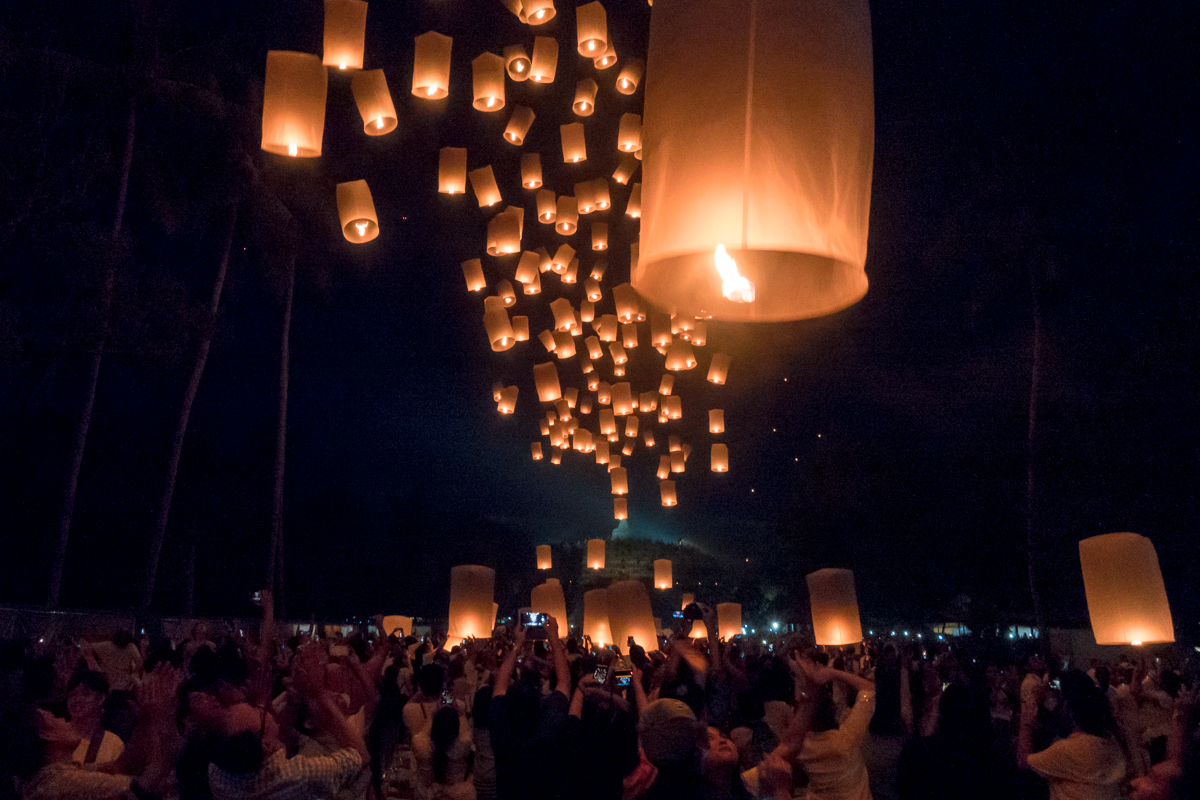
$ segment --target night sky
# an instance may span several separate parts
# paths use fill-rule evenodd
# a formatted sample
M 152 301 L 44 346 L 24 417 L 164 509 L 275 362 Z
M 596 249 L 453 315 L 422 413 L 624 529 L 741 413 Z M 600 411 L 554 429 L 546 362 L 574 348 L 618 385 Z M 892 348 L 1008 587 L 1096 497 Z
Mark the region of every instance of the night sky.
M 0 564 L 0 602 L 44 603 L 61 496 L 93 338 L 95 298 L 105 258 L 118 258 L 111 354 L 105 359 L 79 487 L 63 605 L 121 608 L 135 604 L 168 447 L 215 271 L 232 191 L 245 196 L 214 346 L 191 418 L 155 602 L 167 614 L 183 610 L 186 551 L 196 544 L 196 611 L 248 614 L 247 594 L 263 580 L 269 530 L 287 213 L 294 219 L 297 284 L 292 332 L 284 555 L 288 614 L 443 613 L 451 564 L 484 563 L 532 584 L 533 546 L 604 535 L 614 527 L 607 475 L 591 458 L 568 452 L 561 467 L 529 459 L 538 417 L 530 367 L 545 355 L 536 340 L 496 355 L 483 335 L 481 298 L 466 292 L 459 262 L 483 254 L 485 219 L 472 197 L 436 194 L 437 148 L 467 146 L 471 168 L 493 163 L 507 202 L 525 203 L 527 241 L 534 197 L 517 183 L 518 150 L 500 139 L 509 110 L 489 116 L 470 109 L 471 58 L 535 36 L 496 0 L 373 0 L 368 13 L 366 67 L 384 68 L 401 121 L 391 135 L 365 137 L 346 74 L 330 73 L 323 157 L 300 162 L 259 151 L 263 66 L 268 48 L 321 53 L 321 3 L 168 2 L 150 18 L 128 4 L 49 3 L 0 11 L 2 224 L 0 287 L 0 510 L 7 554 Z M 653 472 L 664 443 L 631 459 L 630 523 L 636 535 L 691 543 L 756 566 L 755 578 L 783 587 L 779 613 L 792 614 L 807 571 L 826 566 L 852 567 L 866 618 L 941 621 L 965 594 L 977 619 L 1031 620 L 1025 545 L 1027 438 L 1036 284 L 1041 316 L 1042 369 L 1035 447 L 1035 564 L 1048 623 L 1087 624 L 1077 540 L 1126 529 L 1151 537 L 1158 550 L 1179 637 L 1197 636 L 1198 345 L 1196 27 L 1186 4 L 921 2 L 872 3 L 877 137 L 865 299 L 832 317 L 776 325 L 710 325 L 709 348 L 734 356 L 727 386 L 706 384 L 702 367 L 682 377 L 686 432 L 700 458 L 679 481 L 680 506 L 662 509 Z M 540 152 L 549 184 L 612 174 L 619 114 L 640 111 L 644 88 L 625 98 L 611 88 L 619 67 L 598 74 L 575 53 L 573 3 L 558 0 L 559 17 L 539 30 L 560 40 L 559 72 L 552 86 L 507 83 L 508 102 L 532 105 L 538 116 L 523 150 Z M 431 104 L 411 96 L 412 36 L 431 29 L 454 36 L 450 98 Z M 591 75 L 601 84 L 597 114 L 587 120 L 589 171 L 568 173 L 558 158 L 558 123 L 569 121 L 575 81 Z M 334 184 L 367 178 L 382 232 L 370 245 L 349 245 L 338 231 Z M 137 137 L 123 241 L 108 245 L 130 88 L 138 93 Z M 650 10 L 643 0 L 608 0 L 609 27 L 621 57 L 645 53 Z M 607 288 L 626 279 L 636 225 L 621 216 L 629 188 L 615 185 Z M 731 473 L 707 472 L 707 407 L 725 408 Z M 517 415 L 501 418 L 490 393 L 495 380 L 522 386 Z M 645 385 L 659 374 L 648 362 L 629 371 Z

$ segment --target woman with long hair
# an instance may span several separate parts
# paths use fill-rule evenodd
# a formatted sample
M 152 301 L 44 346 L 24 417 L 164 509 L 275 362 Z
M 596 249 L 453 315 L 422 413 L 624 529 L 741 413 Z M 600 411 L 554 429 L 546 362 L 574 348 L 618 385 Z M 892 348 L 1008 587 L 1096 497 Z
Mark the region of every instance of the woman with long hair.
M 416 765 L 416 800 L 475 800 L 476 794 L 471 772 L 473 749 L 472 729 L 463 704 L 457 701 L 440 708 L 433 716 L 432 723 L 428 731 L 414 734 L 412 744 Z

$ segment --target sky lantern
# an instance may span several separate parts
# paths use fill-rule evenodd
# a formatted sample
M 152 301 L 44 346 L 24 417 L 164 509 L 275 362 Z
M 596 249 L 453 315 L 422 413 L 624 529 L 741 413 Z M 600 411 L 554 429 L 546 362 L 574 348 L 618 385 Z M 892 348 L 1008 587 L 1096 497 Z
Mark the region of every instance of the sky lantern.
M 560 399 L 562 395 L 556 366 L 552 361 L 533 366 L 535 382 L 540 402 L 553 402 Z
M 639 417 L 635 415 L 630 415 L 626 417 L 625 436 L 632 439 L 636 439 L 638 433 L 639 423 Z
M 682 449 L 670 452 L 670 471 L 674 474 L 680 474 L 684 473 L 686 468 L 685 463 L 685 457 Z
M 653 562 L 654 578 L 654 588 L 661 590 L 670 590 L 673 586 L 672 571 L 672 562 L 668 559 L 658 559 Z
M 516 82 L 525 82 L 530 76 L 532 63 L 523 45 L 512 45 L 504 48 L 503 55 L 506 70 L 510 79 Z
M 496 296 L 505 308 L 510 307 L 515 304 L 516 299 L 514 290 L 510 281 L 506 279 L 502 279 L 496 283 Z
M 494 570 L 486 567 L 473 565 L 462 565 L 452 567 L 448 635 L 450 639 L 460 641 L 469 637 L 490 638 L 495 576 Z
M 592 401 L 590 397 L 586 396 L 580 399 L 579 404 L 579 414 L 590 414 L 592 409 Z
M 662 455 L 659 460 L 659 464 L 657 470 L 656 475 L 659 480 L 665 480 L 669 478 L 671 473 L 671 455 Z
M 617 53 L 614 44 L 610 36 L 607 46 L 602 54 L 593 59 L 594 66 L 598 70 L 603 70 L 615 64 L 617 60 Z
M 540 432 L 542 436 L 549 436 L 550 432 L 549 421 L 543 417 L 539 422 Z M 537 454 L 541 450 L 540 445 L 535 452 L 535 460 L 541 460 Z
M 605 210 L 610 207 L 611 203 L 609 190 L 607 182 L 602 178 L 598 178 L 592 181 L 592 189 L 593 197 L 597 210 Z
M 623 153 L 620 158 L 617 166 L 612 175 L 613 179 L 620 185 L 626 185 L 637 170 L 638 162 L 631 154 Z
M 660 492 L 661 502 L 664 507 L 672 507 L 677 505 L 677 499 L 675 482 L 671 480 L 660 480 Z
M 616 341 L 619 333 L 619 322 L 616 314 L 604 314 L 592 324 L 599 338 L 603 342 L 608 343 Z
M 522 23 L 527 23 L 526 14 L 523 5 L 522 0 L 500 0 Z
M 711 471 L 721 473 L 728 472 L 729 466 L 729 461 L 728 446 L 723 443 L 713 443 L 710 456 L 711 466 Z
M 626 61 L 616 80 L 616 88 L 619 93 L 626 95 L 632 95 L 637 89 L 643 77 L 645 65 L 641 59 L 634 58 Z
M 613 643 L 608 614 L 607 589 L 595 589 L 585 592 L 584 601 L 583 634 L 590 638 L 592 644 L 598 647 L 605 647 Z
M 487 231 L 487 253 L 494 256 L 514 254 L 520 251 L 521 233 L 521 214 L 524 210 L 516 207 L 509 207 L 489 220 Z
M 501 398 L 504 388 L 503 382 L 498 381 L 493 384 L 493 398 L 495 402 L 499 402 Z
M 628 654 L 628 640 L 631 636 L 635 643 L 649 653 L 659 650 L 650 598 L 645 585 L 641 581 L 631 580 L 613 583 L 607 590 L 609 619 L 615 645 Z
M 651 343 L 653 347 L 665 347 L 670 345 L 673 338 L 671 330 L 671 321 L 670 316 L 659 312 L 655 312 L 650 315 Z
M 627 498 L 623 496 L 613 498 L 614 508 L 614 519 L 619 521 L 628 519 L 628 509 Z
M 499 413 L 506 415 L 514 413 L 516 405 L 518 393 L 518 387 L 515 385 L 504 388 L 501 392 L 498 402 L 498 409 Z
M 365 133 L 372 136 L 385 135 L 397 127 L 397 116 L 383 70 L 376 69 L 359 71 L 354 74 L 351 81 L 352 93 L 363 121 Z
M 462 262 L 462 267 L 467 285 L 468 291 L 474 292 L 479 291 L 486 287 L 486 280 L 482 268 L 481 259 L 475 258 Z
M 577 7 L 576 11 L 577 33 L 577 47 L 579 55 L 594 59 L 606 51 L 608 39 L 606 11 L 600 2 L 594 1 Z
M 554 448 L 550 460 L 552 465 L 560 465 L 562 457 L 562 448 Z
M 590 275 L 594 280 L 601 281 L 607 269 L 607 260 L 603 258 L 598 258 L 594 264 Z
M 663 375 L 659 387 L 659 394 L 664 397 L 672 395 L 673 388 L 674 376 L 668 373 Z
M 579 398 L 579 389 L 575 387 L 569 387 L 563 391 L 563 399 L 567 402 L 569 409 L 575 409 Z
M 576 355 L 575 341 L 569 332 L 561 331 L 555 333 L 555 341 L 556 345 L 555 354 L 561 360 L 569 359 Z
M 633 403 L 629 382 L 621 382 L 612 385 L 611 390 L 612 413 L 617 416 L 626 416 L 633 413 Z
M 655 446 L 655 440 L 653 434 L 654 433 L 648 428 L 643 431 L 643 438 L 645 446 L 649 448 Z
M 723 353 L 714 353 L 711 360 L 707 378 L 709 382 L 719 385 L 725 384 L 731 360 L 729 356 Z
M 585 343 L 588 349 L 589 357 L 593 360 L 597 360 L 601 358 L 603 354 L 602 348 L 598 338 L 594 336 L 590 336 L 585 339 Z
M 812 573 L 806 576 L 810 598 L 816 644 L 826 646 L 841 646 L 861 642 L 863 638 L 855 588 L 853 572 L 847 569 L 826 568 Z
M 473 97 L 473 106 L 477 111 L 492 112 L 502 109 L 505 104 L 505 62 L 501 56 L 485 51 L 472 61 Z
M 644 412 L 650 412 L 656 410 L 659 396 L 657 392 L 642 392 L 639 397 L 639 408 Z
M 537 193 L 536 200 L 538 220 L 543 223 L 553 224 L 556 219 L 556 199 L 553 191 L 549 189 L 540 189 Z M 540 163 L 538 180 L 541 181 L 540 172 Z
M 489 165 L 469 172 L 468 177 L 478 200 L 479 207 L 484 208 L 500 202 L 502 198 L 495 179 L 492 167 Z
M 610 471 L 611 493 L 615 495 L 624 495 L 628 493 L 628 487 L 626 471 L 624 467 L 616 467 Z
M 587 301 L 594 303 L 598 301 L 602 298 L 603 294 L 598 281 L 593 278 L 589 277 L 584 281 L 585 293 Z
M 682 450 L 682 446 L 680 438 L 678 435 L 670 435 L 668 442 L 668 449 L 671 454 Z
M 638 310 L 638 297 L 636 292 L 630 284 L 624 283 L 614 286 L 612 292 L 617 319 L 624 323 L 630 323 L 636 321 Z
M 467 180 L 467 148 L 444 147 L 439 150 L 439 193 L 458 194 L 465 192 Z
M 523 283 L 523 293 L 526 295 L 536 295 L 541 293 L 540 273 L 535 272 L 532 277 L 531 281 Z M 514 319 L 514 327 L 515 325 L 515 317 Z
M 523 5 L 527 23 L 534 26 L 542 24 L 554 18 L 556 11 L 554 5 L 553 0 L 523 0 Z
M 571 235 L 576 233 L 579 213 L 576 198 L 572 196 L 565 195 L 558 197 L 556 207 L 555 228 L 557 232 L 563 235 Z
M 449 79 L 451 62 L 452 37 L 432 31 L 415 37 L 414 66 L 412 88 L 412 94 L 423 99 L 437 100 L 448 96 Z
M 621 342 L 613 342 L 609 344 L 609 351 L 615 365 L 623 365 L 628 361 L 628 357 Z
M 316 157 L 321 155 L 328 79 L 327 71 L 316 56 L 304 53 L 268 50 L 264 84 L 264 95 L 261 148 L 267 152 L 296 157 Z
M 484 325 L 493 352 L 502 352 L 511 348 L 515 342 L 515 333 L 512 328 L 503 299 L 498 297 L 486 297 L 485 302 Z
M 595 317 L 595 302 L 590 300 L 584 299 L 580 305 L 580 321 L 584 323 L 589 323 L 593 321 Z
M 561 276 L 561 282 L 564 284 L 573 284 L 577 282 L 577 273 L 579 264 L 579 260 L 577 258 L 573 258 L 569 263 L 566 269 Z
M 531 70 L 531 81 L 538 83 L 552 83 L 556 75 L 558 52 L 558 43 L 553 37 L 537 36 L 534 43 Z
M 610 461 L 610 443 L 605 438 L 596 439 L 595 460 L 596 465 L 607 465 Z
M 582 123 L 568 123 L 560 126 L 560 132 L 564 163 L 579 163 L 587 159 L 584 132 L 584 127 Z
M 592 251 L 605 251 L 608 247 L 608 227 L 606 223 L 602 222 L 593 222 L 592 227 Z
M 591 539 L 587 541 L 587 568 L 599 570 L 605 568 L 605 540 L 601 539 Z
M 709 414 L 709 431 L 713 434 L 719 434 L 724 433 L 725 428 L 724 417 L 724 413 L 722 409 L 710 409 Z
M 550 354 L 555 350 L 555 344 L 554 333 L 545 329 L 538 334 L 539 340 Z
M 548 570 L 552 568 L 552 551 L 550 545 L 539 545 L 536 549 L 537 570 Z M 540 443 L 535 443 L 539 445 L 538 450 L 540 454 Z
M 395 634 L 401 637 L 411 635 L 413 626 L 412 620 L 412 616 L 390 615 L 382 619 L 382 632 L 386 637 Z
M 598 87 L 596 81 L 590 78 L 584 78 L 577 83 L 576 91 L 572 107 L 576 115 L 583 117 L 591 116 L 595 110 Z
M 527 189 L 539 189 L 543 183 L 540 153 L 523 153 L 521 157 L 521 179 L 523 187 Z M 541 221 L 554 221 L 543 219 L 539 194 L 538 216 Z M 550 192 L 551 202 L 553 208 L 553 192 Z M 521 140 L 529 130 L 527 126 Z M 512 122 L 510 119 L 510 127 Z
M 533 251 L 523 251 L 521 255 L 516 268 L 514 277 L 518 282 L 525 283 L 530 283 L 537 279 L 539 275 L 539 270 L 540 258 L 539 254 Z
M 568 621 L 566 613 L 564 593 L 560 583 L 547 581 L 546 583 L 532 588 L 531 595 L 531 610 L 536 613 L 546 614 L 548 618 L 552 617 L 557 621 L 560 634 L 565 637 L 568 633 Z
M 639 114 L 625 113 L 620 117 L 618 135 L 618 149 L 623 152 L 632 153 L 641 148 L 642 118 Z
M 556 273 L 561 275 L 566 272 L 575 254 L 574 248 L 567 244 L 563 244 L 558 247 L 552 260 L 552 270 Z
M 635 322 L 621 323 L 621 337 L 625 348 L 630 349 L 636 348 L 638 344 L 637 328 Z
M 695 598 L 693 593 L 682 593 L 680 610 L 684 610 L 689 605 L 695 602 Z
M 727 321 L 785 321 L 827 315 L 855 303 L 867 291 L 865 264 L 874 144 L 872 53 L 869 7 L 866 0 L 814 4 L 777 0 L 759 0 L 751 13 L 731 15 L 727 1 L 663 2 L 651 17 L 644 136 L 646 214 L 641 231 L 641 258 L 631 282 L 652 304 Z M 720 70 L 696 70 L 695 54 L 702 51 Z
M 529 321 L 527 316 L 515 316 L 511 318 L 511 323 L 514 333 L 514 340 L 517 342 L 523 342 L 528 341 L 530 337 L 529 326 Z
M 641 183 L 635 183 L 631 188 L 630 195 L 627 204 L 626 215 L 634 219 L 641 219 Z
M 691 338 L 692 344 L 696 346 L 705 346 L 707 342 L 707 322 L 704 320 L 696 320 L 694 324 L 694 329 Z
M 519 105 L 515 105 L 504 133 L 505 140 L 514 145 L 522 145 L 535 118 L 535 114 L 530 107 Z M 527 154 L 539 158 L 538 167 L 538 185 L 540 185 L 540 157 L 536 154 Z M 525 180 L 523 168 L 522 173 L 522 185 L 528 188 L 537 188 L 528 186 Z M 524 154 L 522 159 L 524 163 Z
M 339 183 L 336 188 L 336 197 L 340 223 L 345 238 L 352 243 L 366 243 L 376 238 L 379 233 L 378 221 L 370 191 L 365 179 L 343 183 Z
M 601 409 L 598 413 L 598 419 L 600 434 L 607 437 L 616 431 L 615 416 L 611 408 Z
M 575 184 L 575 196 L 578 210 L 581 215 L 586 215 L 592 213 L 596 208 L 596 202 L 594 196 L 594 184 L 590 181 L 583 181 Z
M 368 4 L 362 0 L 324 0 L 324 30 L 323 65 L 342 69 L 362 69 L 365 37 L 365 28 Z
M 697 363 L 690 343 L 681 338 L 672 342 L 668 348 L 666 356 L 666 369 L 673 371 L 689 370 L 695 367 Z
M 1157 555 L 1152 542 L 1146 537 L 1134 533 L 1122 532 L 1091 537 L 1078 542 L 1088 609 L 1094 636 L 1098 645 L 1130 644 L 1135 645 L 1175 641 L 1173 622 Z
M 718 627 L 718 638 L 729 641 L 742 634 L 741 605 L 737 603 L 722 603 L 717 605 Z

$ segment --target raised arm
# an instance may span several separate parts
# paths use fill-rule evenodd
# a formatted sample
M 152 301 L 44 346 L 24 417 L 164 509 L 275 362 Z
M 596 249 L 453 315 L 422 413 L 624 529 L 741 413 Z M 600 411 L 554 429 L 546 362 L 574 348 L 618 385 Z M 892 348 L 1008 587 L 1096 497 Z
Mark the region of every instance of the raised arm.
M 324 654 L 321 648 L 308 644 L 298 652 L 294 666 L 294 685 L 306 702 L 309 710 L 316 718 L 321 729 L 332 736 L 339 748 L 349 748 L 358 752 L 364 765 L 369 762 L 369 754 L 363 737 L 352 728 L 329 692 L 324 689 L 323 680 L 325 671 Z
M 506 694 L 519 653 L 523 649 L 525 641 L 525 632 L 524 625 L 520 624 L 516 630 L 513 647 L 506 655 L 497 673 L 493 694 L 493 698 L 502 696 Z
M 551 648 L 556 679 L 556 691 L 560 692 L 566 697 L 570 698 L 571 684 L 570 671 L 564 645 L 559 636 L 557 619 L 552 616 L 548 616 L 546 627 Z

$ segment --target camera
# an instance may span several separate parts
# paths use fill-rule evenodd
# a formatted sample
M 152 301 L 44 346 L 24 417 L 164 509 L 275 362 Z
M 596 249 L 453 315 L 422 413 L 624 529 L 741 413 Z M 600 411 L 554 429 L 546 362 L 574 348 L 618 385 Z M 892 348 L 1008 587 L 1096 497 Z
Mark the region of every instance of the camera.
M 596 668 L 593 676 L 597 683 L 602 684 L 607 684 L 609 668 L 605 665 L 601 665 Z
M 626 688 L 632 685 L 632 670 L 625 669 L 627 670 L 618 670 L 614 672 L 615 680 L 615 686 L 618 688 Z
M 677 610 L 673 612 L 673 619 L 683 619 L 684 615 L 682 610 Z
M 531 612 L 524 612 L 522 615 L 522 622 L 525 628 L 526 637 L 532 639 L 546 639 L 546 634 L 545 627 L 547 619 L 547 615 L 543 613 Z

